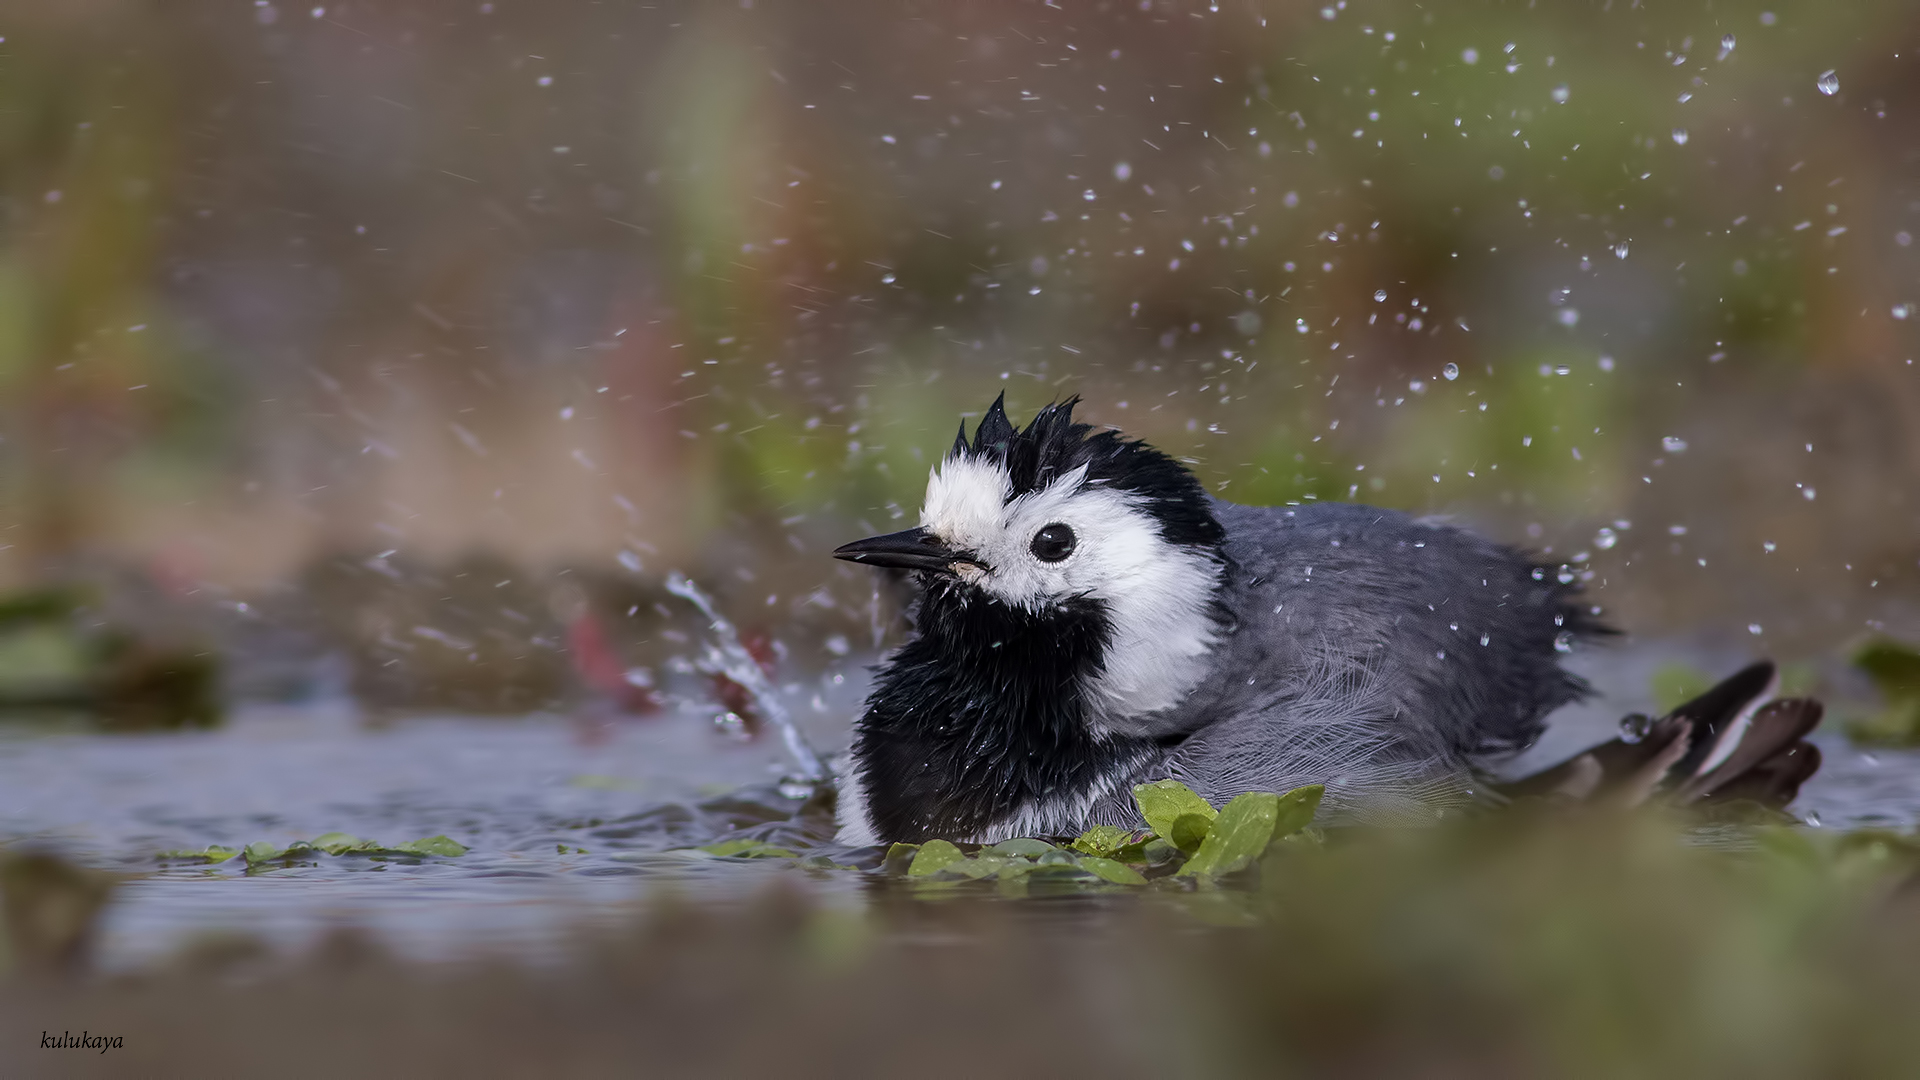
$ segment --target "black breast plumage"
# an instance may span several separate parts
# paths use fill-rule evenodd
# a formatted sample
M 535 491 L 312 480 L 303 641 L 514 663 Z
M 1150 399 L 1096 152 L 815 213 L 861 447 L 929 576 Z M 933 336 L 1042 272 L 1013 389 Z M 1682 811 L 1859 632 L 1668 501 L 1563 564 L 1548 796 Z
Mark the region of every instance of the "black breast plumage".
M 1149 742 L 1097 736 L 1089 725 L 1081 682 L 1099 668 L 1109 635 L 1108 617 L 1099 603 L 1081 598 L 1032 613 L 987 600 L 956 583 L 934 581 L 916 613 L 917 635 L 884 664 L 855 735 L 854 753 L 869 820 L 879 837 L 901 841 L 970 837 L 1054 799 L 1074 799 L 1152 750 Z

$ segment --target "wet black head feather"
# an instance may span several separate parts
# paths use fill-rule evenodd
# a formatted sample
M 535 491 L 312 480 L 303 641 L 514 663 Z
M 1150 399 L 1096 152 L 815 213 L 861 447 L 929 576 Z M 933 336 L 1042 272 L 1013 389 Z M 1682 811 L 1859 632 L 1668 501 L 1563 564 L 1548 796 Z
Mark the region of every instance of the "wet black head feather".
M 1108 487 L 1134 495 L 1159 524 L 1161 534 L 1169 543 L 1218 546 L 1225 535 L 1198 480 L 1178 461 L 1139 440 L 1131 440 L 1110 429 L 1096 432 L 1091 425 L 1073 422 L 1072 411 L 1081 399 L 1074 397 L 1042 407 L 1024 429 L 1016 429 L 1006 416 L 1003 393 L 991 406 L 978 425 L 972 445 L 966 442 L 964 421 L 950 456 L 983 457 L 1005 466 L 1011 479 L 1011 499 L 1039 490 L 1084 465 L 1087 485 Z

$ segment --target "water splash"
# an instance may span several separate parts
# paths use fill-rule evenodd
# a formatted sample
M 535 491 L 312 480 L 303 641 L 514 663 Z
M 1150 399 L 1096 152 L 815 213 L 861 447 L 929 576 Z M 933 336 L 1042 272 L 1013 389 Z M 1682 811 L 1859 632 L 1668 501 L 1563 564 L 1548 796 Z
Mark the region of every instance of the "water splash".
M 761 716 L 778 729 L 803 778 L 815 782 L 825 781 L 830 776 L 818 754 L 809 745 L 776 693 L 759 664 L 743 644 L 735 627 L 716 610 L 710 598 L 689 579 L 676 571 L 670 574 L 665 583 L 667 590 L 695 605 L 707 617 L 714 640 L 705 641 L 705 663 L 743 687 L 750 693 Z

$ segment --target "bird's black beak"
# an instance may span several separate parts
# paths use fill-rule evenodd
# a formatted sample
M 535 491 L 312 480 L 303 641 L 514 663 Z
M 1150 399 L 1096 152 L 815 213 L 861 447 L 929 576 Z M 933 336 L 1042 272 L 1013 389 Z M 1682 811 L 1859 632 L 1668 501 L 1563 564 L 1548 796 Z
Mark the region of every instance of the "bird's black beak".
M 948 547 L 922 527 L 864 539 L 841 546 L 833 552 L 835 558 L 881 567 L 949 573 L 956 573 L 955 564 L 979 564 L 968 553 L 958 552 Z

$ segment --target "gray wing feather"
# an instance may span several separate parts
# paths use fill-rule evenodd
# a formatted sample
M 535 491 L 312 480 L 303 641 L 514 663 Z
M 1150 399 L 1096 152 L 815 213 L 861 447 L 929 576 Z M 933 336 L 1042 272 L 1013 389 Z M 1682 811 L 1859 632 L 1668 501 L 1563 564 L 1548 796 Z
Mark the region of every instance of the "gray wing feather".
M 1230 567 L 1223 603 L 1231 624 L 1210 677 L 1183 705 L 1156 718 L 1156 733 L 1171 746 L 1137 773 L 1136 783 L 1172 776 L 1217 804 L 1245 791 L 1280 791 L 1315 782 L 1329 787 L 1321 820 L 1432 820 L 1436 810 L 1472 799 L 1476 763 L 1530 745 L 1550 711 L 1585 694 L 1585 684 L 1559 666 L 1559 646 L 1598 629 L 1575 603 L 1577 589 L 1539 574 L 1525 555 L 1448 524 L 1349 503 L 1259 509 L 1216 501 Z M 1126 785 L 1096 806 L 1092 821 L 1138 824 Z

